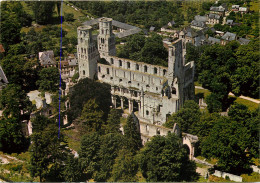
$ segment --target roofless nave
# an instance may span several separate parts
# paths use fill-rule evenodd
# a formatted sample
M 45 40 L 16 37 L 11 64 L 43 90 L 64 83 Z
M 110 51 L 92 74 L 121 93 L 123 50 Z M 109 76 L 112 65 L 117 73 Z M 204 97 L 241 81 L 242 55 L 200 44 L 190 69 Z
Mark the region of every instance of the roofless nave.
M 97 47 L 92 35 L 92 28 L 89 23 L 84 23 L 85 26 L 78 27 L 78 42 L 77 49 L 79 68 L 79 73 L 80 79 L 87 77 L 92 79 L 96 78 L 100 81 L 111 85 L 112 103 L 114 107 L 129 108 L 129 113 L 134 112 L 140 123 L 140 129 L 144 143 L 152 136 L 157 134 L 166 135 L 169 131 L 161 126 L 166 120 L 169 115 L 178 111 L 183 104 L 185 100 L 193 99 L 194 95 L 194 86 L 193 82 L 194 74 L 194 62 L 185 63 L 185 41 L 181 39 L 176 40 L 173 45 L 169 48 L 168 67 L 157 66 L 122 58 L 116 57 L 115 39 L 115 35 L 112 30 L 112 18 L 101 18 L 94 22 L 99 25 L 99 34 L 97 37 Z M 107 62 L 107 64 L 98 63 L 99 58 L 104 58 Z M 92 21 L 91 26 L 95 25 Z

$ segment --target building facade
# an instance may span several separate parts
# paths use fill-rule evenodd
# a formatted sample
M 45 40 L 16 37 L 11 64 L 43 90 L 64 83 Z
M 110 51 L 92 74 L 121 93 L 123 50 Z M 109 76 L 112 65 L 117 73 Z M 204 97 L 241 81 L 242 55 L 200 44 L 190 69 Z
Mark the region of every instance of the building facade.
M 179 39 L 169 48 L 168 67 L 159 66 L 116 57 L 115 42 L 115 37 L 112 31 L 112 19 L 108 18 L 103 18 L 99 20 L 99 33 L 97 41 L 97 48 L 93 41 L 91 32 L 93 27 L 89 26 L 83 26 L 78 28 L 78 47 L 77 45 L 78 57 L 79 73 L 80 79 L 88 77 L 92 79 L 97 78 L 100 82 L 104 82 L 111 85 L 112 103 L 115 108 L 120 107 L 124 109 L 128 108 L 129 113 L 135 112 L 136 115 L 141 122 L 144 122 L 157 125 L 162 125 L 172 113 L 177 112 L 183 104 L 185 100 L 193 99 L 194 95 L 194 83 L 193 85 L 194 71 L 195 67 L 193 62 L 185 63 L 185 47 L 184 40 Z M 105 59 L 107 63 L 103 64 L 97 62 L 101 58 Z

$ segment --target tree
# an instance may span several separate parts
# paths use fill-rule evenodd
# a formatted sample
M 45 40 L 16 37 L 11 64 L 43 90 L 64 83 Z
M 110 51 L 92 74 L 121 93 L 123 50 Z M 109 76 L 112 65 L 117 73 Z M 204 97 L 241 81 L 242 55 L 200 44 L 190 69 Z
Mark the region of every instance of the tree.
M 196 171 L 196 167 L 195 163 L 189 160 L 187 152 L 183 147 L 180 139 L 174 134 L 168 134 L 166 137 L 162 136 L 154 136 L 151 141 L 147 142 L 145 148 L 141 149 L 140 156 L 140 168 L 143 175 L 147 181 L 155 182 L 164 181 L 170 182 L 191 181 L 195 181 L 198 177 Z
M 30 164 L 30 173 L 32 177 L 40 176 L 40 181 L 64 181 L 63 174 L 65 164 L 64 163 L 68 155 L 67 145 L 64 141 L 61 134 L 58 139 L 58 127 L 54 124 L 50 124 L 42 131 L 33 133 L 31 137 L 32 143 L 29 150 L 31 155 Z
M 115 159 L 118 155 L 119 151 L 122 147 L 125 139 L 124 139 L 122 134 L 118 134 L 110 133 L 101 137 L 101 142 L 100 149 L 98 153 L 99 160 L 97 164 L 98 164 L 98 166 L 93 175 L 94 180 L 98 182 L 106 182 L 112 176 L 111 174 L 115 160 Z
M 127 121 L 124 127 L 124 134 L 126 141 L 126 145 L 129 150 L 134 153 L 142 147 L 142 144 L 140 132 L 138 128 L 139 128 L 138 124 L 136 122 L 131 113 L 131 115 L 128 116 Z
M 207 108 L 210 113 L 217 112 L 221 112 L 222 110 L 222 105 L 221 101 L 222 101 L 218 94 L 214 93 L 211 93 L 210 95 L 206 97 Z
M 255 50 L 259 50 L 259 41 L 252 41 L 247 45 L 241 45 L 237 50 L 236 54 L 237 58 L 237 62 L 236 69 L 233 74 L 231 78 L 232 87 L 232 91 L 236 96 L 243 95 L 259 98 L 260 87 L 258 82 L 260 77 L 259 61 L 258 59 L 260 55 L 258 51 L 257 53 Z
M 49 2 L 45 1 L 47 2 L 31 2 L 33 12 L 35 20 L 38 24 L 48 24 L 50 21 L 52 17 L 55 5 L 55 2 Z
M 190 130 L 191 134 L 197 135 L 199 137 L 200 141 L 204 138 L 208 136 L 216 121 L 220 116 L 218 113 L 205 113 L 201 115 L 200 119 L 197 123 L 193 123 Z
M 111 91 L 111 86 L 107 84 L 96 82 L 93 80 L 86 78 L 85 79 L 81 79 L 78 83 L 73 86 L 70 91 L 70 98 L 69 96 L 70 104 L 70 108 L 68 112 L 68 118 L 69 122 L 71 122 L 77 118 L 81 116 L 81 112 L 85 104 L 89 99 L 94 99 L 95 97 L 95 101 L 100 108 L 104 113 L 103 120 L 106 121 L 110 109 L 111 101 L 111 94 L 110 89 Z
M 121 111 L 116 109 L 111 109 L 109 114 L 108 116 L 107 123 L 105 127 L 106 133 L 121 133 L 120 129 L 120 125 Z
M 169 128 L 173 128 L 174 124 L 174 123 L 178 123 L 178 124 L 183 132 L 189 132 L 192 125 L 195 123 L 199 122 L 199 121 L 201 114 L 198 104 L 194 103 L 196 102 L 192 100 L 188 100 L 184 102 L 184 106 L 178 112 L 173 114 L 168 120 L 165 124 L 165 126 Z
M 23 90 L 21 90 L 21 87 L 13 84 L 10 84 L 2 90 L 0 94 L 0 105 L 2 110 L 3 108 L 3 115 L 6 117 L 10 116 L 15 117 L 20 120 L 22 119 L 21 117 L 26 115 L 30 115 L 30 114 L 35 108 L 29 100 L 29 98 Z
M 93 175 L 98 166 L 99 157 L 98 153 L 100 149 L 100 146 L 102 142 L 100 139 L 100 135 L 96 132 L 94 132 L 87 135 L 84 135 L 81 140 L 81 144 L 79 153 L 80 161 L 82 162 L 82 166 L 86 175 L 87 179 L 89 179 L 93 178 Z
M 1 14 L 0 33 L 1 33 L 0 40 L 6 50 L 8 50 L 9 45 L 15 44 L 19 42 L 20 40 L 20 32 L 22 27 L 17 16 L 16 16 L 15 12 L 13 12 L 12 8 L 14 5 L 15 7 L 18 2 L 13 3 L 9 2 L 5 2 L 1 3 Z
M 42 91 L 56 92 L 59 88 L 60 76 L 58 68 L 54 67 L 50 67 L 48 68 L 44 68 L 40 71 L 39 76 L 39 80 L 35 83 L 39 86 L 39 90 Z M 62 82 L 62 86 L 64 89 L 64 82 Z
M 16 118 L 12 117 L 13 118 L 2 118 L 0 121 L 0 150 L 7 153 L 21 152 L 23 150 L 27 147 L 28 148 L 27 143 L 26 145 L 26 140 L 22 132 L 21 122 Z
M 227 117 L 220 117 L 215 123 L 215 124 L 211 130 L 209 136 L 202 141 L 202 155 L 208 158 L 211 157 L 218 158 L 218 163 L 217 168 L 223 171 L 237 174 L 246 173 L 250 172 L 250 158 L 246 155 L 245 151 L 250 141 L 251 136 L 249 130 L 246 126 L 240 124 L 241 123 Z
M 67 159 L 65 164 L 66 164 L 63 172 L 63 176 L 65 181 L 70 182 L 82 182 L 86 180 L 86 175 L 85 177 L 84 171 L 80 162 L 80 159 L 78 158 L 74 158 L 74 156 L 73 155 L 69 155 Z
M 128 149 L 124 148 L 123 149 L 119 151 L 119 155 L 118 156 L 115 160 L 115 162 L 113 166 L 112 175 L 112 181 L 115 182 L 133 182 L 137 181 L 137 176 L 136 176 L 138 169 L 138 165 L 137 158 L 135 157 L 133 153 L 131 153 Z
M 104 126 L 104 122 L 102 119 L 104 114 L 102 110 L 101 111 L 98 105 L 95 100 L 96 99 L 90 99 L 84 106 L 82 111 L 80 119 L 82 123 L 82 128 L 84 128 L 83 132 L 84 131 L 91 132 L 97 132 L 101 130 Z

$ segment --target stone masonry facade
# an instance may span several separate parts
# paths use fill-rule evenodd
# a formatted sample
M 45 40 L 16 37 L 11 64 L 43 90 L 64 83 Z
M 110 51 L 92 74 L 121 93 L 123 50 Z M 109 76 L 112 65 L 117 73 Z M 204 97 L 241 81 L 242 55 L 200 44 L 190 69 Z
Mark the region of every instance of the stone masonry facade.
M 123 110 L 128 109 L 130 113 L 134 112 L 140 122 L 140 126 L 147 124 L 161 126 L 171 114 L 177 112 L 183 104 L 185 100 L 193 99 L 194 95 L 194 81 L 193 83 L 195 68 L 194 62 L 185 63 L 185 55 L 186 51 L 185 46 L 185 41 L 181 38 L 175 41 L 173 45 L 168 48 L 168 67 L 164 67 L 131 60 L 123 58 L 116 57 L 115 38 L 112 29 L 112 18 L 101 18 L 99 21 L 99 34 L 96 41 L 93 40 L 92 31 L 92 26 L 82 26 L 77 28 L 78 40 L 77 51 L 78 57 L 79 73 L 80 79 L 85 78 L 97 79 L 101 82 L 107 83 L 111 85 L 112 104 L 114 108 L 121 107 Z M 98 62 L 101 57 L 107 61 L 100 63 Z M 152 136 L 158 134 L 155 129 L 155 134 L 148 134 L 148 136 Z M 141 129 L 141 133 L 145 134 Z

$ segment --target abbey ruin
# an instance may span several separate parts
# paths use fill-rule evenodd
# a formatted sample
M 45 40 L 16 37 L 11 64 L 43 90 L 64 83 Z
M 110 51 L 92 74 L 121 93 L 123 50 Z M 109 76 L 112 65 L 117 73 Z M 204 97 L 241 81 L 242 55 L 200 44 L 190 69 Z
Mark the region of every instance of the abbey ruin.
M 140 131 L 142 135 L 143 142 L 146 142 L 152 136 L 158 134 L 167 134 L 169 130 L 163 128 L 162 125 L 172 113 L 177 112 L 183 104 L 185 100 L 193 99 L 194 95 L 194 86 L 193 82 L 195 65 L 194 67 L 194 62 L 185 63 L 185 41 L 181 39 L 176 40 L 172 46 L 168 49 L 168 68 L 135 61 L 116 57 L 115 39 L 115 35 L 112 30 L 112 18 L 100 18 L 92 24 L 97 23 L 99 26 L 99 34 L 97 37 L 97 44 L 94 40 L 92 33 L 92 26 L 88 25 L 81 26 L 77 28 L 78 40 L 77 50 L 79 67 L 79 78 L 86 78 L 97 79 L 101 82 L 107 83 L 111 85 L 112 104 L 114 108 L 121 107 L 123 110 L 127 108 L 129 113 L 134 112 L 140 122 Z M 105 59 L 106 63 L 100 63 L 97 61 L 101 58 Z

